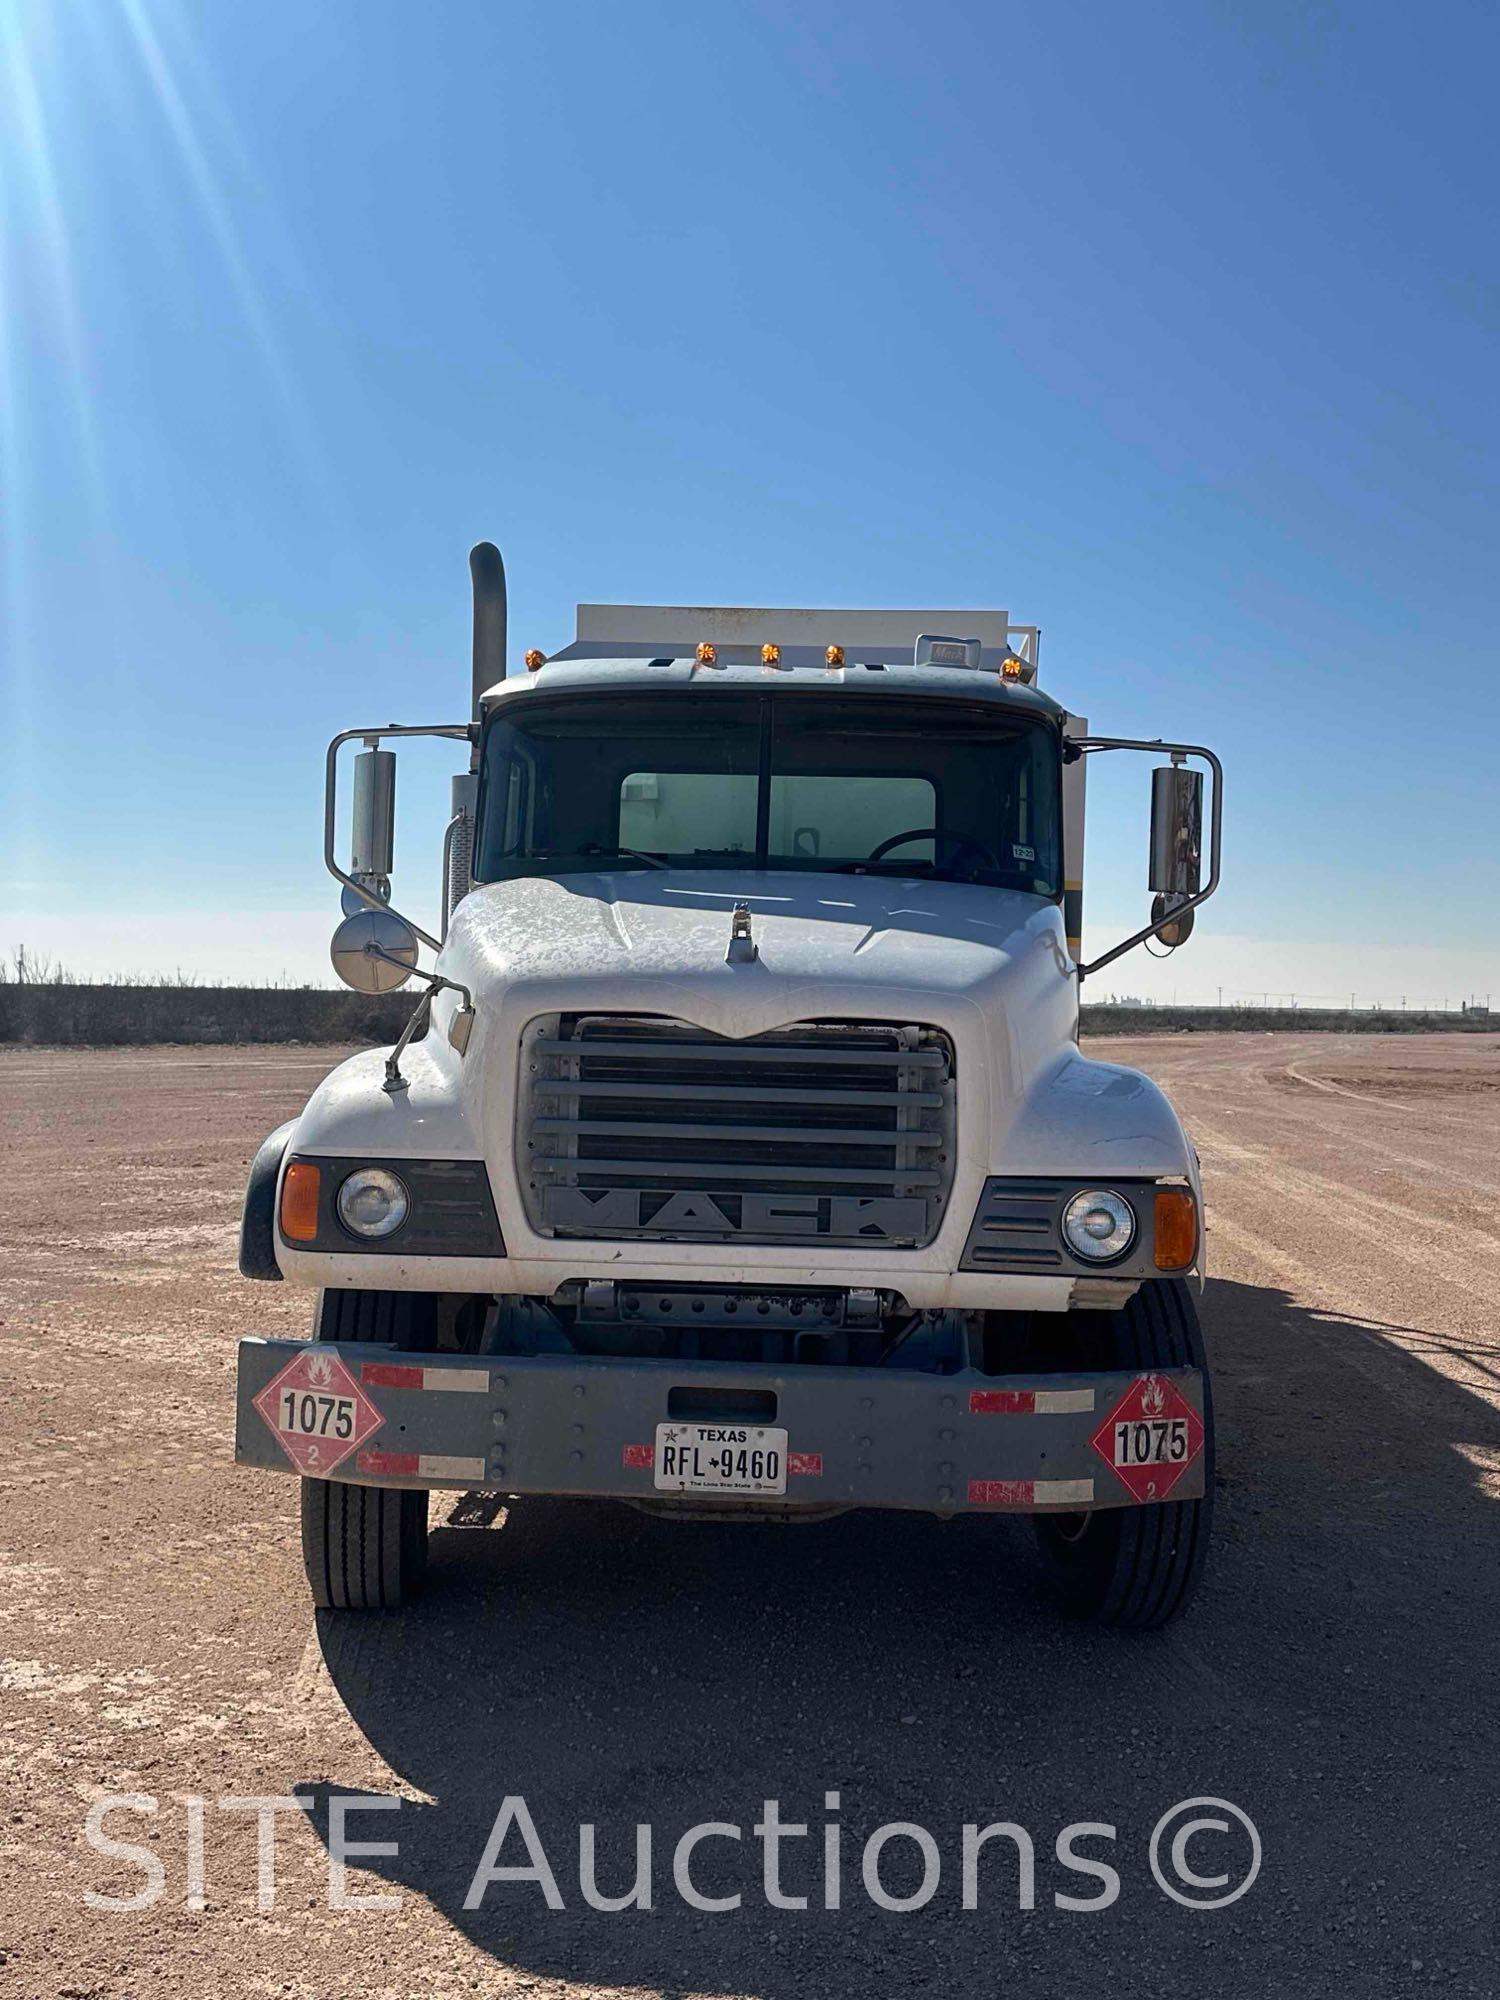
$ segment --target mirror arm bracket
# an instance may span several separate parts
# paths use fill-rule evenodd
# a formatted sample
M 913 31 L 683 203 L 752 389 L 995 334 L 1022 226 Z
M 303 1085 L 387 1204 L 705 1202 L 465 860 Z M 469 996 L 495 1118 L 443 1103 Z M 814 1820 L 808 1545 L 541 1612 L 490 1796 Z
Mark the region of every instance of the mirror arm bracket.
M 452 990 L 460 996 L 461 1007 L 455 1014 L 449 1033 L 450 1043 L 461 1056 L 465 1051 L 474 1016 L 471 991 L 461 983 L 417 967 L 409 967 L 404 960 L 386 951 L 371 940 L 363 946 L 363 954 L 399 967 L 410 976 L 427 982 L 427 988 L 386 1062 L 382 1089 L 390 1095 L 407 1088 L 408 1083 L 399 1066 L 401 1056 L 430 1010 L 433 999 L 441 990 Z
M 1200 757 L 1210 766 L 1214 777 L 1210 825 L 1210 869 L 1208 882 L 1197 894 L 1179 901 L 1158 920 L 1147 925 L 1094 960 L 1077 966 L 1080 981 L 1160 932 L 1215 894 L 1220 880 L 1223 773 L 1219 758 L 1207 747 L 1156 740 L 1120 739 L 1088 736 L 1064 739 L 1064 759 L 1071 748 L 1076 755 L 1113 750 L 1129 750 L 1169 754 L 1173 765 L 1182 765 L 1188 757 Z
M 419 1028 L 429 1016 L 434 992 L 430 989 L 423 994 L 386 1061 L 382 1088 L 385 1093 L 393 1095 L 408 1088 L 409 1084 L 399 1067 L 400 1058 Z
M 464 1009 L 473 1012 L 471 991 L 464 985 L 433 972 L 407 965 L 406 961 L 389 952 L 373 941 L 368 941 L 361 948 L 365 956 L 379 959 L 398 967 L 410 977 L 428 982 L 429 998 L 442 990 L 452 990 L 460 995 Z

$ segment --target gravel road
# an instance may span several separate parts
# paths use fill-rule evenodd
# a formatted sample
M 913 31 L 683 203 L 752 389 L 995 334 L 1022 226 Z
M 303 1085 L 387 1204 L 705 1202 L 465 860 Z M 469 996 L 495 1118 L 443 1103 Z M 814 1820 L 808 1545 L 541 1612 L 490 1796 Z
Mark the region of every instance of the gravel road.
M 1220 1402 L 1219 1527 L 1202 1595 L 1167 1635 L 1122 1638 L 1068 1625 L 1040 1594 L 1024 1523 L 856 1517 L 789 1529 L 677 1526 L 586 1503 L 470 1504 L 434 1533 L 435 1587 L 409 1617 L 318 1627 L 303 1600 L 293 1483 L 229 1464 L 235 1338 L 302 1329 L 307 1298 L 234 1275 L 234 1231 L 247 1156 L 340 1053 L 331 1049 L 0 1051 L 0 1722 L 0 1989 L 22 1996 L 427 1995 L 1000 1996 L 1497 1994 L 1497 1637 L 1500 1633 L 1500 1037 L 1179 1036 L 1088 1044 L 1156 1074 L 1176 1100 L 1204 1156 L 1212 1278 L 1203 1304 Z M 1169 1807 L 1204 1796 L 1235 1804 L 1257 1827 L 1262 1867 L 1245 1895 L 1217 1909 L 1182 1907 L 1152 1879 L 1147 1846 Z M 893 1820 L 928 1830 L 942 1871 L 932 1900 L 905 1913 L 877 1908 L 860 1881 L 865 1837 Z M 550 1911 L 536 1882 L 495 1882 L 476 1911 L 463 1898 L 505 1795 L 523 1796 L 565 1907 Z M 103 1793 L 143 1794 L 157 1813 L 116 1811 L 105 1831 L 160 1858 L 163 1894 L 134 1914 L 88 1908 L 84 1892 L 130 1896 L 148 1876 L 85 1841 L 85 1813 Z M 348 1838 L 399 1844 L 349 1875 L 350 1894 L 399 1896 L 395 1911 L 330 1910 L 328 1844 L 343 1794 L 399 1798 L 399 1809 L 348 1818 Z M 579 1892 L 578 1823 L 596 1826 L 600 1889 L 624 1893 L 637 1821 L 653 1825 L 655 1908 L 597 1912 Z M 256 1910 L 256 1820 L 219 1800 L 299 1791 L 314 1807 L 278 1823 L 275 1908 Z M 983 1849 L 976 1910 L 961 1907 L 961 1827 L 1013 1821 L 1035 1843 L 1035 1907 L 1024 1907 L 1014 1836 Z M 741 1826 L 697 1850 L 699 1890 L 744 1896 L 735 1912 L 693 1910 L 673 1891 L 672 1848 L 701 1821 Z M 809 1909 L 768 1908 L 754 1828 L 769 1797 L 810 1835 L 782 1843 L 781 1883 Z M 1180 1851 L 1197 1874 L 1243 1879 L 1250 1837 L 1199 1832 Z M 1080 1821 L 1115 1829 L 1074 1838 L 1120 1882 L 1108 1908 L 1060 1907 L 1102 1895 L 1105 1878 L 1062 1865 L 1053 1843 Z M 880 1864 L 887 1894 L 911 1894 L 923 1873 L 917 1843 L 895 1835 Z M 842 1828 L 842 1908 L 823 1907 L 827 1827 Z M 203 1799 L 201 1910 L 188 1857 L 193 1799 Z

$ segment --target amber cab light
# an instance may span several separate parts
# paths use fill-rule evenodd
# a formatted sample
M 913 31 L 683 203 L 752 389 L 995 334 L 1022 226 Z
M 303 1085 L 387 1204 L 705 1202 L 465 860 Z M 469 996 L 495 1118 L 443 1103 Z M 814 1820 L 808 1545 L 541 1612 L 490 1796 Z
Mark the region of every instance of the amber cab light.
M 1163 1271 L 1178 1272 L 1189 1269 L 1195 1260 L 1198 1246 L 1198 1222 L 1196 1202 L 1190 1189 L 1184 1188 L 1161 1188 L 1156 1191 L 1154 1211 L 1154 1260 L 1156 1268 Z
M 315 1163 L 294 1160 L 288 1167 L 283 1180 L 281 1196 L 280 1223 L 282 1236 L 292 1242 L 310 1242 L 316 1239 L 318 1232 L 320 1169 Z
M 524 663 L 528 671 L 537 671 L 546 663 L 546 654 L 539 649 L 533 648 L 526 651 L 524 658 Z

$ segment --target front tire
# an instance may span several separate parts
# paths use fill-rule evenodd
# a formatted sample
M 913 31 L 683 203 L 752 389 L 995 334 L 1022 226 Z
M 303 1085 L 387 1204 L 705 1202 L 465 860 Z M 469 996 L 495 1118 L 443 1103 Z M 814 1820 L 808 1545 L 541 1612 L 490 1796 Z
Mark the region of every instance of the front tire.
M 301 1521 L 304 1567 L 314 1604 L 321 1609 L 394 1611 L 420 1595 L 426 1574 L 428 1496 L 425 1491 L 303 1479 L 301 1483 Z M 316 1341 L 369 1341 L 415 1350 L 429 1339 L 435 1301 L 429 1295 L 326 1289 L 320 1295 L 313 1323 Z
M 1201 1578 L 1211 1529 L 1214 1473 L 1214 1430 L 1212 1400 L 1205 1348 L 1194 1300 L 1183 1279 L 1148 1281 L 1120 1311 L 1107 1315 L 1086 1315 L 1089 1366 L 1143 1372 L 1189 1366 L 1203 1371 L 1205 1496 L 1197 1499 L 1106 1509 L 1084 1514 L 1036 1516 L 1033 1523 L 1043 1564 L 1054 1590 L 1073 1613 L 1119 1628 L 1141 1630 L 1163 1627 L 1185 1611 Z
M 396 1610 L 416 1599 L 422 1588 L 426 1573 L 428 1496 L 426 1491 L 359 1486 L 306 1479 L 302 1483 L 301 1525 L 304 1565 L 314 1604 L 321 1609 L 356 1610 Z

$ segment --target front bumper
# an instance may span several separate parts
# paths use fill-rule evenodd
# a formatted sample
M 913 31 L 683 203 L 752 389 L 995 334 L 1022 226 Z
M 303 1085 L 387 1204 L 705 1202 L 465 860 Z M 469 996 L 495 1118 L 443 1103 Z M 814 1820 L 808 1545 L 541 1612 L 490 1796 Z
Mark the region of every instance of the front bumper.
M 942 1376 L 890 1369 L 775 1368 L 656 1360 L 408 1354 L 384 1346 L 250 1339 L 239 1346 L 235 1459 L 241 1464 L 358 1484 L 660 1500 L 653 1476 L 656 1426 L 674 1420 L 770 1424 L 787 1430 L 786 1510 L 868 1506 L 949 1514 L 971 1511 L 1064 1512 L 1202 1497 L 1204 1490 L 1204 1383 L 1196 1370 L 993 1377 L 970 1373 Z M 1149 1478 L 1117 1475 L 1109 1454 L 1117 1416 L 1137 1417 L 1144 1391 L 1147 1407 L 1186 1408 L 1187 1457 Z M 337 1413 L 331 1428 L 285 1441 L 273 1417 L 288 1395 L 331 1401 Z

